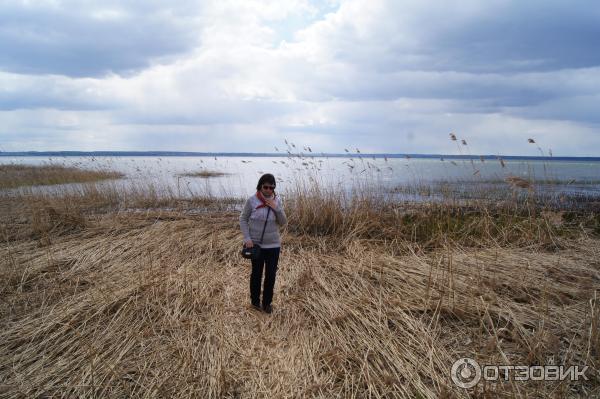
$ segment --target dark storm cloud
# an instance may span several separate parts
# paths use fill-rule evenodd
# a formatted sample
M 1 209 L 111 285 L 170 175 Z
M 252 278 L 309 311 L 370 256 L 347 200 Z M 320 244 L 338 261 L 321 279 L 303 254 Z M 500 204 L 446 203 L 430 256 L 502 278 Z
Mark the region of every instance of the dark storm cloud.
M 189 2 L 179 2 L 172 8 L 159 8 L 152 2 L 141 2 L 133 7 L 114 2 L 59 2 L 55 4 L 29 4 L 17 1 L 9 1 L 0 7 L 0 70 L 24 74 L 53 74 L 77 77 L 88 76 L 101 76 L 109 73 L 126 74 L 147 67 L 152 60 L 185 52 L 198 44 L 197 33 L 192 27 L 192 23 L 186 14 L 195 8 Z

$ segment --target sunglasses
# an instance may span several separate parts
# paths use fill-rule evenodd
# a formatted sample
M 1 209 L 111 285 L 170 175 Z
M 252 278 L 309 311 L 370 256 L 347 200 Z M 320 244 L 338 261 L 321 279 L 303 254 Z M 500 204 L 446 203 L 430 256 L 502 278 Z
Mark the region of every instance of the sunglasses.
M 266 190 L 274 190 L 275 188 L 275 186 L 269 185 L 262 185 L 262 188 Z

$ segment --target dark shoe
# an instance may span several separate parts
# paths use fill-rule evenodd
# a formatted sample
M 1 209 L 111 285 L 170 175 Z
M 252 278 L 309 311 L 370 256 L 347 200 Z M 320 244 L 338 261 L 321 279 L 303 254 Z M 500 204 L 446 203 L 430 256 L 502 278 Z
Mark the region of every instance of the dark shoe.
M 252 303 L 252 305 L 251 306 L 256 310 L 262 311 L 262 309 L 260 305 L 258 304 Z
M 272 307 L 273 306 L 269 305 L 264 306 L 263 304 L 263 309 L 265 312 L 269 314 L 272 313 Z

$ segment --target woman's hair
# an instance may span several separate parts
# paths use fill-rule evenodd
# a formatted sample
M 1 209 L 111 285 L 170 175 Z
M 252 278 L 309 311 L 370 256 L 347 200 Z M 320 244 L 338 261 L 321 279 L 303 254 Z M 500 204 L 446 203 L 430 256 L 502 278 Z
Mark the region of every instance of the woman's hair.
M 273 186 L 277 186 L 276 185 L 275 177 L 272 174 L 268 173 L 264 174 L 263 174 L 258 181 L 257 186 L 257 191 L 261 189 L 262 185 L 265 183 L 269 183 L 273 185 Z

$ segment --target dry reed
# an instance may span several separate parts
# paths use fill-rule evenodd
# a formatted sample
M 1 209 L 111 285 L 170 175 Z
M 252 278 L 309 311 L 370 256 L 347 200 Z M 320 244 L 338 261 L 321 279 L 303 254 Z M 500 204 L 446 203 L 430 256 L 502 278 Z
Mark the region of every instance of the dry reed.
M 273 315 L 255 312 L 248 305 L 249 264 L 238 253 L 241 237 L 235 212 L 222 207 L 223 201 L 213 198 L 191 198 L 192 204 L 161 192 L 144 191 L 130 192 L 101 188 L 60 196 L 3 197 L 0 215 L 2 239 L 0 250 L 0 395 L 7 397 L 362 397 L 585 397 L 599 394 L 600 340 L 599 333 L 600 244 L 592 228 L 583 223 L 580 215 L 548 213 L 516 202 L 493 208 L 480 204 L 396 204 L 363 188 L 351 194 L 327 189 L 315 183 L 289 189 L 285 205 L 291 224 L 284 230 Z M 466 355 L 484 364 L 588 364 L 587 382 L 504 382 L 480 384 L 468 392 L 453 385 L 449 375 L 453 361 Z M 191 213 L 190 207 L 207 206 L 212 212 Z
M 65 166 L 56 164 L 42 165 L 28 165 L 6 164 L 0 164 L 0 189 L 15 188 L 15 187 L 37 185 L 49 185 L 78 182 L 89 182 L 108 179 L 117 179 L 125 176 L 121 173 L 107 170 L 91 170 Z
M 226 175 L 228 173 L 218 171 L 210 170 L 203 170 L 195 172 L 190 172 L 181 174 L 181 176 L 190 177 L 200 177 L 205 178 L 214 177 L 218 177 Z

